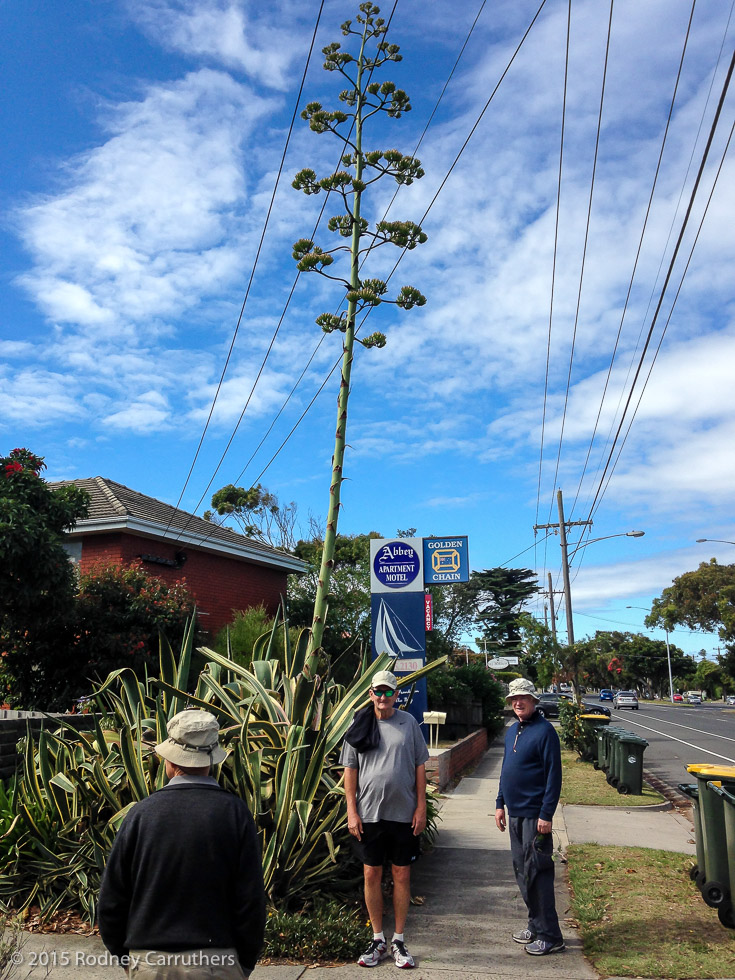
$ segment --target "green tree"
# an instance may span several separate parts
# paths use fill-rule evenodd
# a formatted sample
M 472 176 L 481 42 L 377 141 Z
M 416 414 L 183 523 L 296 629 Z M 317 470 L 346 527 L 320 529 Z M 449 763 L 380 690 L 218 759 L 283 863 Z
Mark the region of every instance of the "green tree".
M 368 121 L 381 114 L 396 119 L 411 108 L 407 94 L 389 81 L 373 81 L 373 76 L 384 64 L 401 60 L 398 46 L 384 40 L 388 28 L 374 3 L 360 3 L 356 29 L 349 20 L 342 24 L 342 34 L 357 40 L 357 55 L 350 54 L 336 41 L 323 49 L 325 70 L 342 75 L 348 86 L 338 97 L 347 110 L 326 111 L 319 102 L 309 102 L 302 114 L 315 134 L 332 133 L 342 141 L 341 169 L 321 179 L 308 167 L 295 176 L 293 186 L 310 196 L 325 191 L 340 196 L 345 213 L 332 216 L 327 227 L 350 243 L 324 250 L 309 239 L 302 239 L 294 244 L 293 255 L 301 272 L 316 272 L 344 286 L 347 310 L 339 314 L 323 313 L 315 321 L 327 334 L 336 331 L 344 334 L 337 420 L 325 538 L 315 596 L 306 672 L 315 673 L 327 615 L 331 576 L 334 563 L 346 439 L 347 414 L 355 340 L 366 348 L 385 346 L 385 336 L 377 332 L 363 338 L 356 337 L 356 317 L 363 312 L 368 313 L 382 303 L 391 302 L 404 309 L 425 304 L 425 297 L 412 286 L 403 286 L 394 300 L 387 300 L 387 284 L 383 280 L 361 276 L 361 267 L 369 250 L 387 243 L 410 250 L 427 239 L 420 227 L 411 222 L 379 220 L 372 231 L 362 212 L 362 197 L 368 187 L 386 175 L 405 186 L 424 175 L 418 160 L 394 150 L 366 150 L 363 146 L 363 128 Z M 348 272 L 341 277 L 332 268 L 336 257 L 347 257 Z
M 735 677 L 735 564 L 721 565 L 714 559 L 701 563 L 697 570 L 684 573 L 674 579 L 672 585 L 664 589 L 660 597 L 654 600 L 651 612 L 645 621 L 648 626 L 659 626 L 671 630 L 677 625 L 683 625 L 695 630 L 716 631 L 725 646 L 725 653 L 717 659 L 729 677 Z
M 360 663 L 363 651 L 369 649 L 371 622 L 370 568 L 370 539 L 383 537 L 378 532 L 356 535 L 337 535 L 335 544 L 329 597 L 330 628 L 323 636 L 322 649 L 338 679 L 345 683 L 351 679 Z M 316 538 L 309 541 L 299 541 L 294 550 L 295 556 L 307 562 L 309 567 L 304 575 L 289 577 L 288 592 L 289 621 L 296 627 L 309 627 L 312 622 L 314 596 L 317 588 L 323 556 L 324 541 Z
M 433 630 L 426 634 L 426 642 L 427 660 L 432 660 L 438 657 L 451 655 L 460 643 L 462 636 L 471 630 L 475 613 L 473 596 L 466 583 L 454 583 L 440 586 L 430 586 L 429 591 L 432 597 L 433 621 Z
M 665 641 L 653 639 L 643 634 L 617 631 L 596 631 L 594 638 L 583 640 L 575 645 L 582 675 L 594 680 L 597 686 L 637 689 L 659 695 L 668 694 L 669 683 L 667 649 Z M 679 648 L 670 643 L 672 674 L 682 675 L 694 672 L 694 661 Z
M 551 630 L 544 624 L 527 612 L 521 612 L 518 617 L 523 652 L 519 664 L 524 674 L 534 680 L 541 689 L 548 688 L 561 669 L 561 654 L 560 647 Z
M 295 528 L 297 517 L 297 505 L 293 501 L 284 505 L 280 504 L 277 497 L 259 483 L 248 489 L 230 484 L 223 487 L 214 493 L 211 502 L 214 509 L 205 511 L 203 515 L 205 520 L 221 523 L 231 517 L 242 534 L 277 548 L 292 551 L 295 545 Z M 217 516 L 223 519 L 217 522 Z
M 518 655 L 522 654 L 521 613 L 526 602 L 539 591 L 537 575 L 529 569 L 514 569 L 499 567 L 473 572 L 470 577 L 469 590 L 473 597 L 476 622 L 479 626 L 481 635 L 494 655 Z
M 44 460 L 25 449 L 15 449 L 0 459 L 0 651 L 2 655 L 0 681 L 5 689 L 1 699 L 25 708 L 49 707 L 49 696 L 57 690 L 60 671 L 65 670 L 64 650 L 69 640 L 76 582 L 74 571 L 64 547 L 64 533 L 88 512 L 89 500 L 87 493 L 72 485 L 52 491 L 40 474 L 45 467 Z

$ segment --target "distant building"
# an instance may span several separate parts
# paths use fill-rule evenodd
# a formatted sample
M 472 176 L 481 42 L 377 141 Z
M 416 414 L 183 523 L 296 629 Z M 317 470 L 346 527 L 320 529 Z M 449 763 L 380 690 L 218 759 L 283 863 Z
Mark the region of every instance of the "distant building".
M 273 615 L 286 591 L 287 574 L 305 572 L 307 564 L 285 552 L 188 513 L 108 479 L 94 477 L 48 484 L 52 490 L 71 484 L 86 490 L 90 497 L 89 514 L 66 535 L 66 550 L 83 573 L 102 563 L 128 564 L 139 559 L 145 568 L 168 584 L 184 580 L 196 600 L 200 627 L 213 635 L 233 619 L 233 612 L 262 604 Z

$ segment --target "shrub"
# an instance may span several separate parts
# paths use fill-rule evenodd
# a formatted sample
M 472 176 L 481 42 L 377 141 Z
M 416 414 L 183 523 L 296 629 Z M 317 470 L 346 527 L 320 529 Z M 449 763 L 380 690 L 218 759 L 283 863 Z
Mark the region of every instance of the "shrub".
M 267 917 L 263 957 L 293 959 L 320 962 L 333 960 L 352 961 L 358 957 L 373 936 L 364 912 L 356 907 L 350 907 L 338 901 L 317 897 L 298 912 L 270 910 Z
M 95 729 L 79 732 L 63 726 L 56 733 L 46 730 L 25 740 L 22 767 L 12 795 L 13 836 L 0 837 L 0 901 L 21 909 L 37 903 L 44 918 L 61 909 L 72 909 L 94 919 L 100 878 L 115 832 L 130 806 L 164 785 L 164 769 L 155 753 L 145 754 L 139 740 L 143 727 L 155 728 L 157 742 L 165 738 L 167 720 L 187 705 L 205 708 L 217 716 L 228 756 L 216 772 L 223 787 L 244 799 L 255 819 L 261 845 L 266 892 L 272 906 L 285 909 L 323 891 L 336 892 L 356 875 L 349 842 L 339 749 L 355 709 L 368 702 L 368 692 L 373 672 L 394 665 L 386 655 L 369 664 L 348 689 L 334 683 L 329 674 L 312 676 L 304 672 L 308 636 L 305 630 L 293 646 L 287 628 L 272 631 L 268 644 L 259 644 L 249 669 L 206 647 L 197 652 L 205 660 L 193 692 L 187 692 L 194 626 L 189 627 L 179 657 L 175 657 L 168 642 L 161 642 L 158 677 L 139 677 L 129 668 L 117 669 L 95 691 Z M 440 660 L 405 678 L 409 685 L 442 664 Z
M 194 613 L 194 600 L 184 581 L 169 584 L 147 572 L 139 561 L 126 566 L 102 563 L 80 577 L 76 607 L 77 630 L 74 657 L 84 676 L 102 680 L 114 669 L 129 667 L 141 676 L 158 662 L 159 634 L 163 633 L 174 646 L 179 646 L 184 635 L 186 624 Z
M 427 692 L 429 707 L 434 710 L 438 710 L 449 703 L 460 703 L 475 700 L 482 704 L 482 723 L 491 736 L 497 733 L 503 726 L 502 716 L 504 701 L 502 688 L 491 672 L 480 662 L 457 667 L 447 665 L 431 673 L 427 679 Z
M 233 619 L 231 623 L 218 632 L 213 649 L 222 654 L 227 654 L 229 645 L 230 654 L 237 662 L 247 666 L 252 659 L 254 646 L 258 638 L 272 629 L 274 619 L 268 613 L 263 603 L 257 606 L 242 610 L 235 610 Z

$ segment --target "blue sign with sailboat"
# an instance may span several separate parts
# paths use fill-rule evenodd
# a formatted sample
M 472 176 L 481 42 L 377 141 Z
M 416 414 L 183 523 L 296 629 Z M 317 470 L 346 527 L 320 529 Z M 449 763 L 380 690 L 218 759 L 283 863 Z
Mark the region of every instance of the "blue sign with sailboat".
M 425 662 L 425 613 L 423 592 L 374 593 L 371 598 L 372 638 L 372 652 L 374 658 L 384 653 L 396 658 L 393 671 L 399 679 L 423 667 Z M 408 711 L 422 724 L 423 714 L 427 709 L 426 678 L 418 681 Z M 410 687 L 400 692 L 398 704 L 405 703 L 410 693 Z

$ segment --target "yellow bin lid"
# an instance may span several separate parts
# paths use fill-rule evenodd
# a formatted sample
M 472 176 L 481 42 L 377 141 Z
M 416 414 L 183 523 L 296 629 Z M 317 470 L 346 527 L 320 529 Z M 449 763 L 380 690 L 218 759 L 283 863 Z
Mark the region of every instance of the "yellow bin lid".
M 717 778 L 731 780 L 735 779 L 735 766 L 719 765 L 707 763 L 701 764 L 693 764 L 686 767 L 688 772 L 695 775 L 699 775 L 713 779 Z

